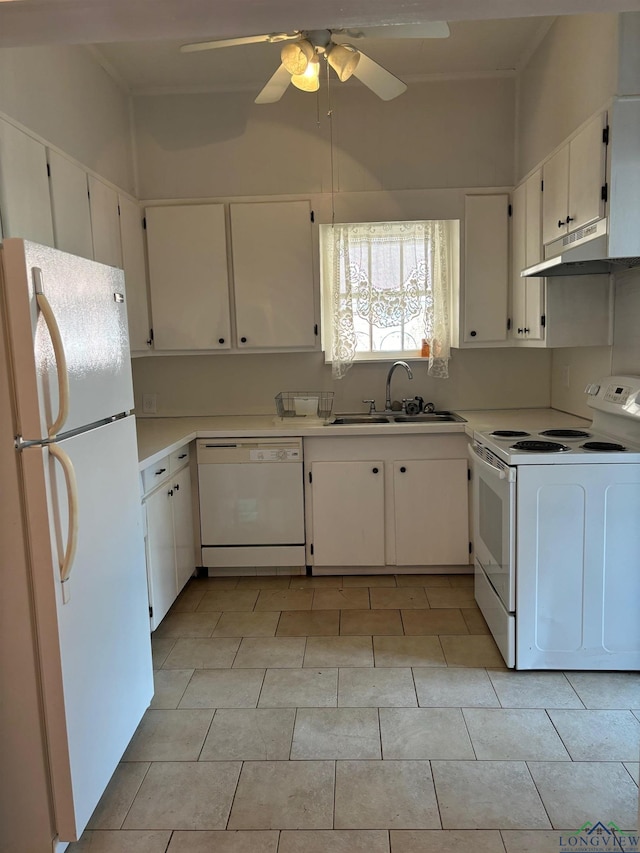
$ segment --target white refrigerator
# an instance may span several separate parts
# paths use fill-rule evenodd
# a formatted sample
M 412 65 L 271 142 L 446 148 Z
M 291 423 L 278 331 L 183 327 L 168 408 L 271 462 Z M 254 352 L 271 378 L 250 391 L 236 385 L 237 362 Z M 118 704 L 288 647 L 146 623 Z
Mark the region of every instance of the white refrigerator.
M 1 324 L 0 391 L 10 406 L 2 415 L 0 473 L 4 509 L 1 546 L 6 558 L 2 571 L 7 599 L 16 605 L 6 611 L 1 640 L 34 661 L 34 685 L 29 689 L 28 664 L 9 677 L 12 661 L 3 648 L 2 725 L 14 727 L 14 741 L 6 746 L 1 818 L 8 821 L 23 811 L 24 845 L 15 849 L 29 850 L 29 814 L 50 828 L 52 850 L 61 842 L 76 840 L 82 832 L 153 695 L 148 599 L 140 502 L 123 271 L 18 239 L 6 239 L 0 248 Z M 48 788 L 48 802 L 27 803 L 23 792 L 32 772 L 34 798 Z

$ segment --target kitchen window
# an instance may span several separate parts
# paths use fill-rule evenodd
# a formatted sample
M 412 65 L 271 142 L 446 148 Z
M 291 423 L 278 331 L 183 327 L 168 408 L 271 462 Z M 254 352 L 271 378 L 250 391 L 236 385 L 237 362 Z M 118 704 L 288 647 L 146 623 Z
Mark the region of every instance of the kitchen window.
M 454 279 L 458 274 L 459 221 L 455 220 L 429 220 L 423 221 L 337 224 L 320 226 L 323 347 L 327 361 L 332 362 L 333 378 L 342 378 L 354 361 L 390 360 L 403 356 L 429 358 L 429 375 L 447 378 L 450 347 L 450 301 Z

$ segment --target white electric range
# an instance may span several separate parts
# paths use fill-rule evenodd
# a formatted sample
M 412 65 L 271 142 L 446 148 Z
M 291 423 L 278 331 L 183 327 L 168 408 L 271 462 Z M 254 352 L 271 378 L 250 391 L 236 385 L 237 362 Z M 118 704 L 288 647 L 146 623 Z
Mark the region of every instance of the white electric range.
M 640 599 L 640 376 L 612 376 L 587 386 L 588 404 L 594 411 L 592 426 L 583 430 L 572 429 L 502 430 L 475 433 L 469 452 L 472 464 L 475 597 L 508 666 L 520 669 L 588 669 L 619 670 L 640 669 L 640 621 L 637 616 Z

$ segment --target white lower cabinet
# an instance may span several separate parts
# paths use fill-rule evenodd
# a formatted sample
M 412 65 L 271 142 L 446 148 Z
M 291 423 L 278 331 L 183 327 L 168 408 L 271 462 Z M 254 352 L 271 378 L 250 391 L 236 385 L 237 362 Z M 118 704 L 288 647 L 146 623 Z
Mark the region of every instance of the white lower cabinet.
M 433 434 L 396 437 L 305 438 L 307 559 L 315 567 L 358 567 L 467 565 L 469 560 L 467 440 L 464 434 Z
M 347 565 L 356 566 L 385 566 L 384 511 L 385 507 L 384 465 L 382 461 L 331 461 L 311 463 L 311 482 L 313 493 L 313 562 L 318 565 L 333 566 Z
M 195 567 L 195 557 L 190 469 L 188 464 L 189 454 L 186 448 L 182 453 L 174 454 L 170 459 L 151 467 L 143 472 L 143 490 L 153 489 L 143 498 L 143 508 L 146 524 L 146 551 L 151 629 L 155 630 L 194 571 Z

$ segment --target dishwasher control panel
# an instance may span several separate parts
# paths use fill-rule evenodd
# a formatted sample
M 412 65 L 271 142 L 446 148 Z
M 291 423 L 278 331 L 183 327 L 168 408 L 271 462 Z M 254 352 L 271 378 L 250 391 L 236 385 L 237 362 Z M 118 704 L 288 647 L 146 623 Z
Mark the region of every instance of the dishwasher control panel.
M 301 461 L 301 452 L 299 448 L 259 448 L 250 450 L 250 460 L 256 462 L 298 461 Z

